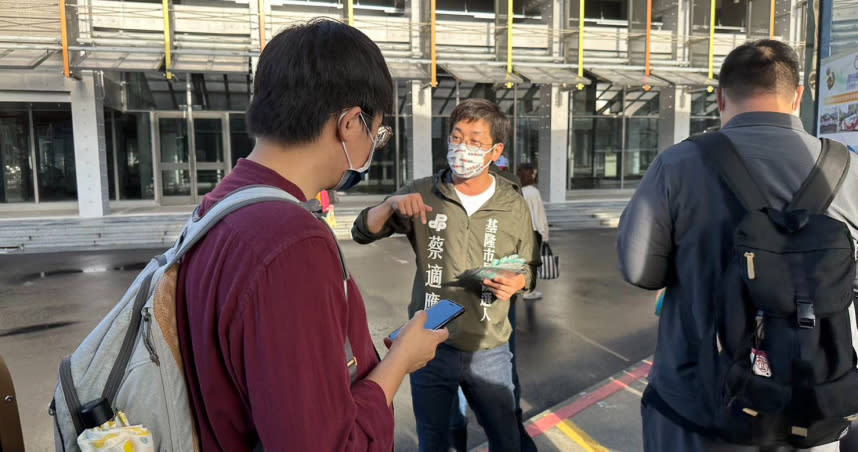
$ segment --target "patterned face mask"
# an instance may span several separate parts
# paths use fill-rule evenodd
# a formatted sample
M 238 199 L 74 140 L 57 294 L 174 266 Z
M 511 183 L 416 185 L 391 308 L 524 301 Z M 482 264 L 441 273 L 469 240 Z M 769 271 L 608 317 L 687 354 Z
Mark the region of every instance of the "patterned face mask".
M 485 156 L 494 150 L 496 145 L 487 150 L 474 146 L 468 146 L 465 142 L 458 145 L 448 144 L 448 149 L 447 160 L 451 169 L 456 176 L 463 179 L 470 179 L 479 175 L 488 167 L 491 162 L 485 163 Z

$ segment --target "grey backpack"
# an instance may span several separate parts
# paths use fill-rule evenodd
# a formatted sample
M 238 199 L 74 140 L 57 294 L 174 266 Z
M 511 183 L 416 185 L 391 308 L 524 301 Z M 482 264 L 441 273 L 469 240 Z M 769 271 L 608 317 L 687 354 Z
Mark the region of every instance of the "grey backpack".
M 112 418 L 117 411 L 125 412 L 130 423 L 148 428 L 152 432 L 155 451 L 199 451 L 196 435 L 196 425 L 190 404 L 179 346 L 175 312 L 175 295 L 181 258 L 223 218 L 242 207 L 265 201 L 300 202 L 286 191 L 267 186 L 250 186 L 235 191 L 213 206 L 204 217 L 199 217 L 197 209 L 188 221 L 176 243 L 163 254 L 154 258 L 137 277 L 120 301 L 86 338 L 73 354 L 62 361 L 59 372 L 59 380 L 50 411 L 55 421 L 55 446 L 57 451 L 78 451 L 77 438 L 85 429 L 99 426 Z M 348 339 L 345 344 L 345 356 L 353 382 L 356 377 L 357 369 Z M 346 291 L 348 274 L 340 253 Z

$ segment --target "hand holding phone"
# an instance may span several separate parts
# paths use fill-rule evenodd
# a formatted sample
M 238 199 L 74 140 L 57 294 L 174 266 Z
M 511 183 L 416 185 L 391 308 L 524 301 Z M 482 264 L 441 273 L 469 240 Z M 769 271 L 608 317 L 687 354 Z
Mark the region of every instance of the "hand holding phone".
M 437 330 L 442 328 L 450 322 L 464 313 L 463 307 L 449 300 L 444 299 L 434 305 L 426 311 L 427 317 L 425 328 L 432 330 Z M 402 329 L 402 326 L 389 335 L 390 340 L 395 340 Z
M 445 328 L 435 329 L 428 328 L 428 314 L 424 311 L 418 311 L 413 318 L 397 331 L 398 333 L 395 341 L 388 336 L 384 340 L 385 344 L 390 350 L 383 361 L 399 362 L 408 375 L 422 368 L 434 358 L 437 346 L 447 340 L 450 335 Z

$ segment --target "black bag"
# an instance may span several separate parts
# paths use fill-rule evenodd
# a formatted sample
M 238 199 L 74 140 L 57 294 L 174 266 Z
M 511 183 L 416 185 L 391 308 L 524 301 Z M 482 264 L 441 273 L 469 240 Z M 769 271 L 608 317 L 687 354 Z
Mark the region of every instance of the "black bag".
M 854 301 L 853 283 L 856 276 L 856 256 L 853 241 L 846 224 L 824 215 L 849 170 L 849 152 L 843 144 L 823 139 L 822 152 L 812 171 L 790 203 L 780 210 L 768 205 L 762 192 L 729 139 L 718 131 L 691 138 L 703 151 L 746 212 L 734 232 L 733 245 L 713 311 L 714 323 L 703 332 L 698 352 L 698 377 L 701 397 L 714 418 L 714 425 L 699 426 L 701 432 L 712 432 L 732 443 L 764 446 L 788 444 L 799 449 L 834 442 L 845 435 L 858 410 L 858 361 L 852 342 L 853 319 L 848 310 Z
M 542 242 L 541 255 L 542 265 L 538 269 L 538 278 L 545 280 L 557 279 L 560 275 L 559 266 L 559 256 L 554 255 L 552 250 L 548 243 Z

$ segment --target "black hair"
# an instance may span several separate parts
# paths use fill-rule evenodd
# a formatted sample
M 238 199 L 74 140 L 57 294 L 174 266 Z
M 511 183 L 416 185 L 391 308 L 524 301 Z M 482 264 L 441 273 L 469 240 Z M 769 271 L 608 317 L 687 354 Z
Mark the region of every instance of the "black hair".
M 509 135 L 511 127 L 509 119 L 503 112 L 496 103 L 484 99 L 476 98 L 471 98 L 463 101 L 455 108 L 451 114 L 450 126 L 452 131 L 456 124 L 462 121 L 469 121 L 485 120 L 490 124 L 491 130 L 491 137 L 494 143 L 505 143 Z
M 724 61 L 721 68 L 719 78 L 719 86 L 731 99 L 740 100 L 762 93 L 777 94 L 792 97 L 799 85 L 799 61 L 796 53 L 789 45 L 778 41 L 765 39 L 746 43 L 733 50 Z
M 537 184 L 538 180 L 536 168 L 530 163 L 523 163 L 518 166 L 517 175 L 521 183 L 521 187 L 524 187 Z
M 247 111 L 246 120 L 250 136 L 269 138 L 285 144 L 307 143 L 319 137 L 326 122 L 346 109 L 357 106 L 371 118 L 392 108 L 393 98 L 392 79 L 379 47 L 360 31 L 352 27 L 330 19 L 315 19 L 307 23 L 288 28 L 270 40 L 260 55 L 254 82 L 254 97 Z

